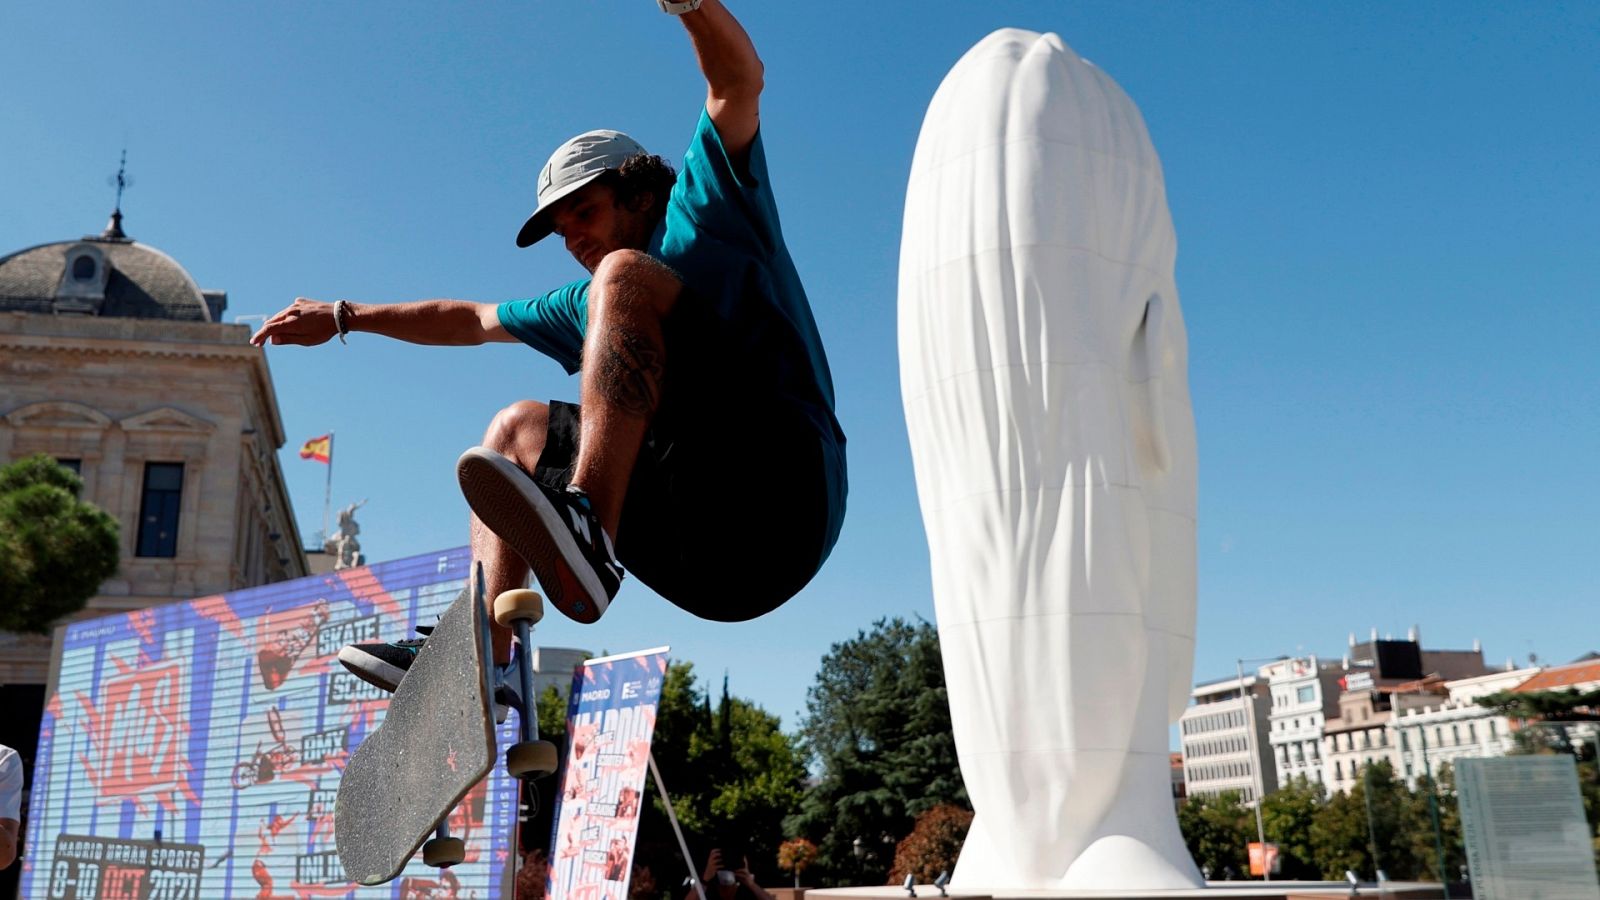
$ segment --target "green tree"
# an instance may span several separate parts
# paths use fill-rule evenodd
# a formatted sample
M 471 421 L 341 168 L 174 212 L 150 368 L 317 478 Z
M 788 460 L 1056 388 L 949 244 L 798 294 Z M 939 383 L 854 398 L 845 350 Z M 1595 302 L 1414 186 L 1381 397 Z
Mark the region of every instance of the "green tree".
M 1403 815 L 1405 841 L 1416 866 L 1416 879 L 1430 881 L 1453 880 L 1459 876 L 1459 867 L 1465 863 L 1457 799 L 1455 794 L 1453 770 L 1447 762 L 1439 766 L 1437 784 L 1425 775 L 1417 775 L 1415 789 L 1409 793 Z M 1430 798 L 1437 806 L 1439 829 L 1436 843 Z M 1444 867 L 1441 872 L 1439 858 L 1441 848 L 1444 855 Z
M 1216 796 L 1196 795 L 1189 797 L 1178 811 L 1179 826 L 1195 864 L 1212 879 L 1225 879 L 1230 872 L 1236 879 L 1248 874 L 1248 842 L 1254 839 L 1253 814 L 1242 803 L 1238 791 L 1225 791 Z
M 653 799 L 643 808 L 637 859 L 649 868 L 663 891 L 674 893 L 691 866 L 697 873 L 711 847 L 720 847 L 730 867 L 747 860 L 759 882 L 778 883 L 777 851 L 784 838 L 783 819 L 799 807 L 806 775 L 797 742 L 781 731 L 779 719 L 746 700 L 731 695 L 725 678 L 721 697 L 715 708 L 698 684 L 690 662 L 670 664 L 658 707 L 653 751 L 693 858 L 685 864 L 658 793 L 649 785 L 646 792 Z
M 1320 810 L 1311 830 L 1313 857 L 1324 878 L 1340 880 L 1347 869 L 1371 880 L 1380 867 L 1392 879 L 1406 880 L 1416 877 L 1420 865 L 1409 842 L 1407 811 L 1413 804 L 1410 790 L 1397 778 L 1388 759 L 1363 765 L 1360 778 L 1347 793 L 1334 795 Z
M 1375 878 L 1367 826 L 1363 787 L 1358 783 L 1348 792 L 1333 794 L 1319 811 L 1312 825 L 1310 838 L 1313 861 L 1323 879 L 1343 880 L 1346 871 L 1352 871 L 1367 879 Z
M 1528 692 L 1502 691 L 1478 699 L 1478 704 L 1518 722 L 1520 726 L 1515 733 L 1515 753 L 1566 753 L 1582 758 L 1592 751 L 1569 731 L 1570 723 L 1600 721 L 1600 689 L 1581 691 L 1575 688 L 1564 689 Z
M 1312 844 L 1312 828 L 1318 813 L 1326 801 L 1326 791 L 1321 783 L 1312 783 L 1302 775 L 1295 778 L 1287 785 L 1264 798 L 1262 806 L 1263 829 L 1267 839 L 1279 847 L 1281 870 L 1275 877 L 1314 880 L 1319 876 Z
M 119 532 L 116 520 L 99 508 L 79 499 L 83 480 L 42 453 L 0 468 L 0 630 L 46 634 L 52 623 L 83 608 L 104 580 L 117 572 L 119 557 Z
M 834 645 L 821 663 L 815 684 L 808 692 L 807 713 L 801 724 L 801 741 L 818 778 L 803 800 L 800 812 L 786 822 L 789 833 L 808 837 L 820 847 L 816 871 L 819 883 L 887 883 L 896 845 L 912 831 L 916 816 L 943 803 L 970 809 L 956 758 L 937 632 L 926 621 L 913 624 L 897 618 L 880 621 L 854 638 Z

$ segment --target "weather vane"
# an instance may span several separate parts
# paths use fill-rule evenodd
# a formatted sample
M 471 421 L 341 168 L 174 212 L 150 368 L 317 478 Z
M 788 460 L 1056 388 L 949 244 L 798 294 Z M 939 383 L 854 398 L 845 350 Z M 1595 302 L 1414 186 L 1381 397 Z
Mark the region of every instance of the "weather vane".
M 126 175 L 126 148 L 121 151 L 121 158 L 117 175 L 108 177 L 107 183 L 116 187 L 117 191 L 115 209 L 120 211 L 120 204 L 123 191 L 134 183 L 132 178 Z

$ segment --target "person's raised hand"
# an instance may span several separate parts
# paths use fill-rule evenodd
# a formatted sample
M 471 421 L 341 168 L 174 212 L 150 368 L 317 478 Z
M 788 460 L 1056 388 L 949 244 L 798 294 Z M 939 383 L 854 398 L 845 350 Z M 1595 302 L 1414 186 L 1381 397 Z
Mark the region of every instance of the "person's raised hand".
M 703 871 L 701 880 L 703 884 L 713 884 L 718 870 L 723 868 L 720 848 L 713 848 L 709 854 Z
M 753 876 L 749 870 L 748 861 L 748 857 L 743 857 L 743 863 L 740 868 L 736 869 L 734 873 L 736 878 L 739 883 L 749 886 L 754 884 L 754 880 Z
M 261 346 L 267 343 L 312 346 L 327 342 L 337 334 L 333 304 L 300 297 L 288 307 L 267 319 L 251 339 L 252 345 Z

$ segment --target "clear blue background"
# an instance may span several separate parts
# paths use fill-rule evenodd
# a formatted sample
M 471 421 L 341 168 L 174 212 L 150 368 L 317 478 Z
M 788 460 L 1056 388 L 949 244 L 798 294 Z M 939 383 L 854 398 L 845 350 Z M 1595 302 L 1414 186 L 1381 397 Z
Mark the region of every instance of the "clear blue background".
M 1421 630 L 1427 646 L 1462 648 L 1481 637 L 1489 660 L 1568 660 L 1600 645 L 1593 623 L 1600 585 L 1597 250 L 1600 233 L 1600 5 L 1464 3 L 1376 5 L 995 2 L 744 3 L 734 5 L 767 63 L 764 133 L 787 234 L 829 347 L 851 454 L 852 504 L 843 539 L 823 573 L 798 599 L 757 622 L 735 626 L 700 623 L 634 584 L 598 627 L 549 621 L 540 642 L 615 651 L 662 645 L 792 722 L 823 653 L 882 615 L 932 616 L 929 573 L 899 399 L 895 344 L 896 265 L 904 185 L 921 116 L 943 74 L 967 47 L 998 26 L 1051 30 L 1114 76 L 1141 108 L 1164 164 L 1180 245 L 1178 279 L 1191 339 L 1191 384 L 1201 443 L 1199 680 L 1231 673 L 1236 657 L 1342 652 L 1348 632 Z M 31 3 L 0 5 L 0 253 L 101 230 L 114 196 L 106 181 L 125 145 L 134 182 L 123 203 L 128 234 L 173 254 L 204 287 L 229 291 L 229 316 L 270 314 L 298 295 L 380 301 L 442 296 L 498 301 L 545 290 L 580 273 L 556 245 L 517 251 L 512 238 L 531 206 L 536 171 L 554 144 L 585 128 L 618 127 L 677 162 L 704 95 L 682 28 L 646 0 L 520 3 Z M 387 559 L 462 544 L 466 517 L 451 465 L 498 408 L 520 398 L 574 398 L 578 386 L 551 362 L 515 345 L 473 350 L 418 348 L 357 335 L 348 346 L 269 351 L 289 440 L 282 457 L 305 538 L 320 529 L 324 468 L 294 455 L 302 440 L 335 430 L 334 505 L 371 498 L 359 517 L 370 558 Z M 736 517 L 743 489 L 710 485 Z

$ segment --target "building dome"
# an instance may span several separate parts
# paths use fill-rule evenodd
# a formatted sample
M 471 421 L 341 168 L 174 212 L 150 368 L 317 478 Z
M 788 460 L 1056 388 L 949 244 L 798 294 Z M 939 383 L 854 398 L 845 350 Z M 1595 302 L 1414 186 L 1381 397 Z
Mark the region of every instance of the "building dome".
M 43 244 L 0 257 L 0 311 L 13 311 L 210 322 L 219 321 L 226 306 L 225 293 L 202 291 L 187 271 L 172 258 L 156 248 L 133 241 L 122 234 L 119 213 L 115 213 L 105 233 L 77 240 Z

